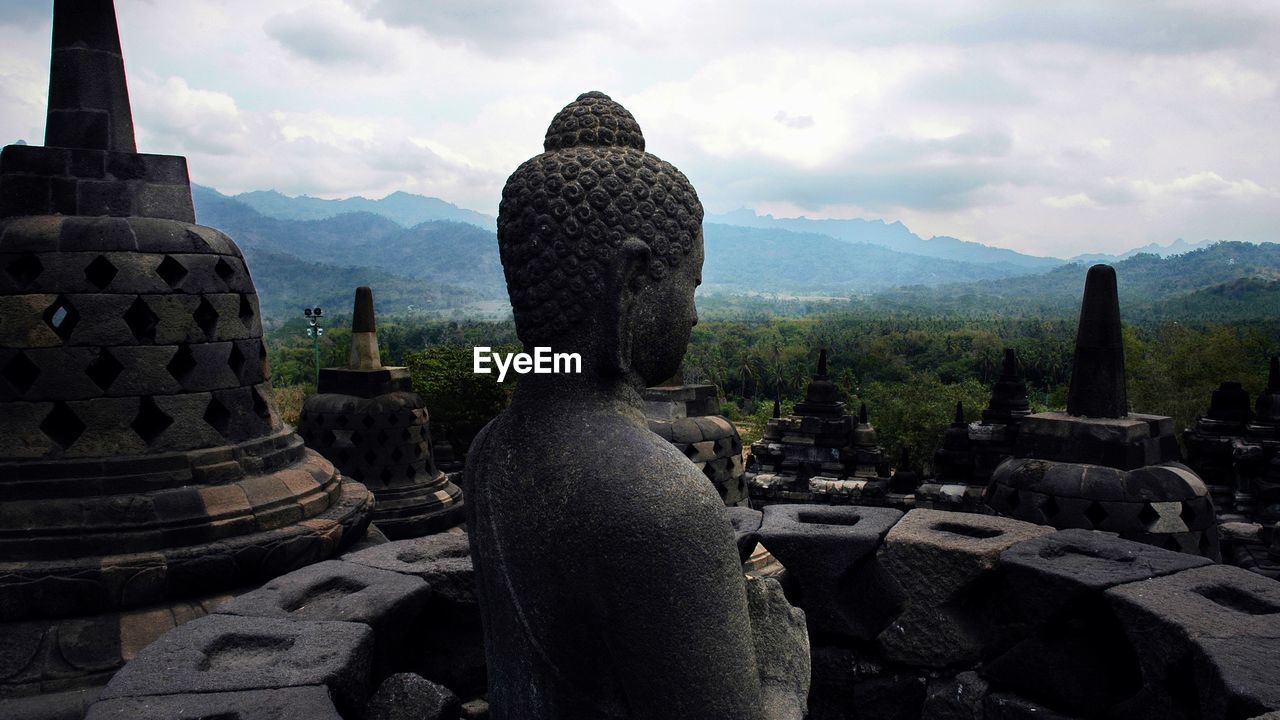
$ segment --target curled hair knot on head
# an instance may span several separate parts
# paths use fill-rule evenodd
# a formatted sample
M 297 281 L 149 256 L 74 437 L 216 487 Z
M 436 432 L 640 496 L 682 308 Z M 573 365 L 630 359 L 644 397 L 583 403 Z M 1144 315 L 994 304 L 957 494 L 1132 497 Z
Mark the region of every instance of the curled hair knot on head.
M 628 239 L 641 241 L 652 253 L 646 275 L 658 282 L 689 256 L 703 220 L 703 207 L 687 178 L 676 167 L 645 151 L 644 137 L 630 112 L 601 92 L 587 92 L 558 112 L 547 131 L 544 146 L 545 152 L 523 163 L 509 178 L 503 190 L 498 219 L 498 241 L 519 337 L 525 344 L 547 344 L 587 316 L 593 305 L 603 300 L 606 269 Z

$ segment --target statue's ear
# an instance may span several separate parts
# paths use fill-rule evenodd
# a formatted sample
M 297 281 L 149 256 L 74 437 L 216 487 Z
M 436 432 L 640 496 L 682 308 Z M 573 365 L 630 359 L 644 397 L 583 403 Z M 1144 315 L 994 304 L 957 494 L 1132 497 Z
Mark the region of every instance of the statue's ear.
M 609 374 L 625 374 L 631 369 L 632 343 L 634 328 L 635 300 L 644 287 L 652 254 L 648 245 L 635 238 L 628 238 L 619 249 L 617 259 L 610 268 L 607 298 L 614 316 L 601 329 L 603 333 L 600 359 L 605 366 L 601 369 Z

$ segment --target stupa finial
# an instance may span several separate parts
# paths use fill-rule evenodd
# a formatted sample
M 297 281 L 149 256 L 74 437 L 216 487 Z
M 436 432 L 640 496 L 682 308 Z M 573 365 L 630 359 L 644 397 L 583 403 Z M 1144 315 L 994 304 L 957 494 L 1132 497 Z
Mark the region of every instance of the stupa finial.
M 1103 418 L 1117 418 L 1126 416 L 1128 411 L 1123 348 L 1116 276 L 1115 270 L 1111 266 L 1099 264 L 1090 268 L 1086 278 L 1082 301 L 1067 409 L 1069 415 Z
M 351 344 L 348 359 L 348 369 L 369 370 L 382 368 L 377 340 L 372 290 L 366 286 L 356 288 L 353 313 Z
M 113 0 L 54 0 L 52 46 L 45 147 L 79 148 L 136 153 L 134 130 L 120 41 Z

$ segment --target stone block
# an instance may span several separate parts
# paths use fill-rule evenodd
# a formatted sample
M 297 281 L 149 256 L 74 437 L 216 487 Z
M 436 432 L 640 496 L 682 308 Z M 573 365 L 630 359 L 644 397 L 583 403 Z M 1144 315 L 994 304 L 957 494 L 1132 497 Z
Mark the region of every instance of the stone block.
M 467 702 L 462 705 L 462 713 L 461 717 L 465 720 L 488 720 L 490 717 L 490 711 L 488 703 L 483 699 L 477 698 Z
M 385 679 L 366 704 L 362 720 L 457 720 L 462 712 L 461 703 L 455 694 L 448 689 L 412 673 L 399 673 Z
M 1249 717 L 1280 708 L 1280 609 L 1280 584 L 1240 568 L 1214 564 L 1107 590 L 1105 594 L 1136 650 L 1148 692 L 1135 700 L 1135 706 L 1145 708 L 1151 717 L 1220 719 Z
M 786 567 L 788 577 L 798 585 L 798 604 L 804 609 L 811 632 L 828 633 L 871 640 L 890 622 L 901 606 L 902 594 L 877 561 L 876 552 L 886 534 L 903 517 L 901 512 L 893 509 L 852 506 L 770 505 L 764 509 L 759 541 Z
M 1075 720 L 1074 718 L 1056 713 L 1035 703 L 1015 695 L 1004 693 L 993 693 L 988 695 L 984 703 L 985 720 Z
M 6 217 L 0 225 L 0 249 L 6 253 L 26 251 L 46 253 L 56 247 L 64 217 L 57 216 L 36 215 L 32 216 Z M 8 177 L 0 177 L 0 184 L 9 179 Z
M 1020 639 L 1010 650 L 988 662 L 981 672 L 993 685 L 1064 713 L 1092 717 L 1102 715 L 1142 689 L 1143 680 L 1138 661 L 1121 625 L 1101 595 L 1106 589 L 1211 564 L 1208 560 L 1120 539 L 1111 534 L 1078 530 L 1066 530 L 1019 543 L 1001 554 L 1002 593 L 1012 624 L 1017 626 Z
M 80 720 L 96 700 L 100 686 L 57 691 L 51 690 L 37 695 L 0 697 L 0 718 L 19 720 Z
M 420 538 L 385 543 L 342 556 L 342 561 L 415 576 L 427 581 L 433 594 L 461 604 L 475 604 L 475 588 L 470 551 L 467 535 L 463 533 L 440 533 Z
M 0 346 L 25 348 L 48 347 L 59 347 L 63 344 L 61 339 L 43 319 L 43 314 L 57 299 L 57 295 L 39 294 L 0 296 L 0 316 L 6 319 L 5 323 L 0 324 Z
M 975 672 L 963 672 L 952 678 L 941 678 L 930 680 L 927 686 L 920 720 L 983 720 L 983 705 L 989 688 L 987 683 Z
M 389 542 L 342 556 L 343 561 L 421 577 L 431 588 L 431 597 L 424 608 L 421 634 L 417 637 L 419 662 L 414 671 L 465 696 L 485 692 L 485 667 L 479 610 L 475 592 L 475 580 L 467 534 L 447 532 L 414 539 Z
M 889 659 L 928 668 L 975 662 L 986 653 L 995 628 L 988 624 L 984 606 L 996 583 L 992 571 L 998 565 L 1000 554 L 1016 543 L 1053 532 L 1050 528 L 999 517 L 921 509 L 911 511 L 890 531 L 878 553 L 879 562 L 906 594 L 906 609 L 877 638 Z
M 1205 558 L 1170 551 L 1122 539 L 1109 533 L 1073 529 L 1056 532 L 1013 545 L 1000 555 L 1001 572 L 1008 588 L 1008 594 L 1023 620 L 1030 624 L 1037 624 L 1060 616 L 1085 598 L 1115 586 L 1168 575 L 1182 570 L 1213 564 Z
M 51 211 L 51 178 L 38 176 L 16 175 L 0 175 L 0 216 L 5 217 L 35 213 L 42 214 Z M 12 245 L 5 243 L 5 249 L 12 249 Z
M 342 720 L 331 699 L 329 689 L 323 686 L 306 686 L 267 690 L 181 694 L 122 698 L 99 701 L 90 708 L 84 720 Z
M 326 561 L 300 569 L 273 579 L 260 588 L 240 596 L 218 608 L 220 614 L 314 621 L 342 621 L 368 624 L 375 632 L 374 665 L 380 669 L 393 668 L 407 651 L 430 593 L 429 585 L 420 578 L 339 561 Z
M 58 249 L 63 252 L 136 251 L 136 242 L 132 229 L 126 220 L 116 217 L 68 217 L 63 222 L 60 235 Z
M 1143 680 L 1138 661 L 1121 625 L 1095 596 L 1078 601 L 1069 614 L 1045 625 L 1026 635 L 1009 650 L 985 663 L 980 672 L 997 690 L 1013 693 L 1056 712 L 1083 717 L 1134 717 L 1133 710 L 1126 708 L 1116 715 L 1114 709 L 1126 707 L 1127 701 L 1143 689 Z
M 928 680 L 922 676 L 908 673 L 878 675 L 860 680 L 854 684 L 852 694 L 852 707 L 858 720 L 913 720 L 921 716 Z
M 807 701 L 811 677 L 811 665 L 809 641 L 803 612 L 789 605 L 777 580 L 769 578 L 746 577 L 746 586 L 753 645 L 760 675 L 764 718 L 803 717 Z
M 677 444 L 690 444 L 704 440 L 701 426 L 692 418 L 680 418 L 671 422 L 670 427 L 670 441 Z
M 745 563 L 754 551 L 759 541 L 759 533 L 763 518 L 762 512 L 745 507 L 727 507 L 726 513 L 733 527 L 735 541 L 741 561 Z
M 340 711 L 355 712 L 362 705 L 368 686 L 374 632 L 361 623 L 297 621 L 215 614 L 182 625 L 160 637 L 117 673 L 103 691 L 102 700 L 158 695 L 268 690 L 317 685 L 328 686 Z

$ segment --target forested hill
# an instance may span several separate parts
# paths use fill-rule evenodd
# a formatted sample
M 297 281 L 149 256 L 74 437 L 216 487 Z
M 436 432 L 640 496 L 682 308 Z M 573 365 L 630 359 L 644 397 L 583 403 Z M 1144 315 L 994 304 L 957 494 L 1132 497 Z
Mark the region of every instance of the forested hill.
M 484 229 L 493 230 L 495 218 L 435 198 L 403 192 L 394 192 L 380 199 L 357 197 L 333 200 L 304 196 L 291 197 L 274 191 L 254 191 L 235 195 L 233 199 L 242 202 L 265 216 L 286 220 L 321 220 L 346 214 L 363 212 L 378 215 L 405 227 L 412 227 L 425 222 L 440 220 L 468 223 Z
M 407 228 L 380 215 L 361 211 L 315 220 L 294 220 L 265 216 L 238 199 L 201 186 L 192 187 L 199 221 L 227 232 L 243 249 L 258 282 L 268 318 L 288 304 L 316 304 L 327 298 L 347 295 L 360 278 L 374 287 L 381 311 L 395 312 L 410 304 L 422 310 L 450 309 L 479 302 L 502 305 L 507 297 L 494 233 L 471 224 L 436 219 Z M 707 224 L 704 281 L 708 290 L 737 293 L 818 294 L 839 297 L 864 294 L 901 285 L 991 280 L 1031 271 L 1005 263 L 983 264 L 954 261 L 897 252 L 873 244 L 849 242 L 823 235 L 776 229 Z M 384 288 L 395 293 L 396 303 L 383 302 Z
M 840 240 L 821 234 L 708 223 L 704 225 L 706 256 L 702 281 L 709 291 L 718 291 L 787 294 L 829 294 L 838 296 L 864 293 L 909 284 L 934 285 L 951 282 L 991 280 L 1031 272 L 1009 264 L 983 264 L 948 260 L 894 251 L 878 245 Z
M 242 203 L 206 187 L 192 186 L 198 222 L 219 229 L 231 236 L 243 251 L 258 290 L 265 319 L 280 319 L 312 305 L 348 310 L 356 285 L 373 286 L 379 313 L 404 312 L 410 305 L 419 310 L 447 310 L 506 300 L 493 234 L 469 224 L 445 221 L 426 222 L 408 229 L 372 213 L 352 213 L 315 221 L 282 220 L 265 216 Z
M 199 222 L 225 230 L 244 250 L 268 319 L 290 316 L 305 305 L 346 307 L 356 284 L 372 285 L 381 313 L 401 313 L 411 305 L 418 311 L 459 311 L 469 315 L 505 314 L 509 308 L 494 232 L 468 223 L 437 220 L 406 227 L 379 215 L 359 211 L 316 220 L 287 220 L 265 216 L 238 200 L 196 185 L 193 190 Z M 706 223 L 705 233 L 704 297 L 713 304 L 730 294 L 739 298 L 726 306 L 811 297 L 854 298 L 857 307 L 941 314 L 1069 315 L 1077 311 L 1086 265 L 1074 262 L 1042 273 L 1007 262 L 974 263 L 899 252 L 877 245 L 779 229 Z M 1227 320 L 1280 315 L 1280 245 L 1229 242 L 1171 257 L 1140 254 L 1115 263 L 1126 318 Z M 844 303 L 824 303 L 831 310 Z
M 790 231 L 795 233 L 818 234 L 851 243 L 867 243 L 903 253 L 965 263 L 1000 266 L 1006 274 L 1041 272 L 1063 264 L 1064 260 L 1028 255 L 1011 250 L 944 236 L 921 238 L 900 222 L 886 223 L 882 220 L 844 219 L 776 218 L 769 214 L 759 215 L 747 208 L 720 215 L 708 215 L 707 222 L 720 224 Z
M 1280 315 L 1280 245 L 1272 243 L 1221 242 L 1206 248 L 1166 258 L 1143 253 L 1115 263 L 1122 311 L 1126 318 L 1226 320 Z M 962 314 L 1059 315 L 1077 311 L 1087 265 L 1071 264 L 1040 275 L 1009 278 L 997 283 L 957 283 L 932 287 L 916 286 L 896 288 L 875 294 L 867 303 L 873 308 Z

